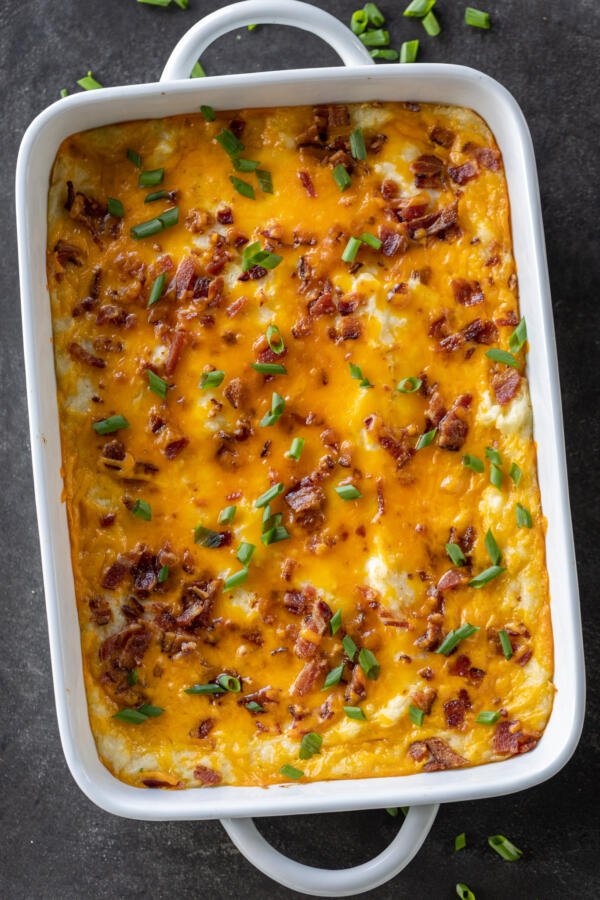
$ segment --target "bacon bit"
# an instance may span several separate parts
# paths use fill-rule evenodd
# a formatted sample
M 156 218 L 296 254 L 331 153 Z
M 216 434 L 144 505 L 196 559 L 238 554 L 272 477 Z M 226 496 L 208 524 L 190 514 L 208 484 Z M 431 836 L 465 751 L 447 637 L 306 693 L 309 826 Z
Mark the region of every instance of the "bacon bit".
M 454 203 L 435 212 L 413 220 L 407 224 L 408 231 L 411 238 L 415 239 L 422 230 L 426 236 L 438 234 L 442 236 L 449 228 L 457 223 L 458 213 L 457 206 L 457 202 Z
M 117 561 L 110 566 L 104 573 L 101 583 L 102 587 L 108 590 L 113 590 L 121 584 L 127 572 L 127 567 L 122 563 Z
M 156 586 L 158 582 L 158 574 L 159 568 L 157 562 L 156 556 L 148 551 L 143 551 L 136 562 L 131 566 L 131 574 L 133 581 L 133 586 L 136 591 L 143 596 L 149 594 Z
M 442 575 L 437 584 L 437 591 L 443 591 L 453 590 L 468 582 L 469 576 L 463 569 L 451 568 Z
M 445 312 L 430 323 L 428 330 L 428 336 L 435 338 L 437 341 L 447 337 L 450 332 L 450 328 L 447 314 Z
M 99 523 L 101 527 L 109 527 L 113 525 L 117 516 L 113 513 L 104 515 L 100 518 Z
M 465 398 L 468 397 L 470 405 L 471 399 L 470 395 L 463 395 L 456 400 L 452 407 L 439 423 L 437 439 L 440 448 L 452 451 L 457 451 L 462 447 L 466 439 L 469 427 L 467 422 L 458 414 L 458 409 L 465 409 Z
M 403 233 L 391 230 L 383 226 L 379 227 L 379 236 L 382 241 L 381 253 L 385 256 L 390 258 L 406 251 L 408 246 L 406 238 Z
M 438 189 L 442 189 L 442 177 L 444 166 L 443 160 L 433 155 L 425 155 L 420 156 L 410 164 L 410 169 L 415 175 L 415 186 L 419 188 Z
M 109 603 L 105 598 L 93 597 L 88 602 L 91 618 L 95 625 L 103 626 L 109 623 L 112 619 L 112 612 Z
M 244 296 L 240 296 L 227 307 L 225 311 L 227 316 L 231 318 L 235 317 L 246 305 L 248 301 L 248 298 Z
M 508 310 L 502 318 L 497 318 L 495 321 L 496 325 L 500 326 L 513 327 L 517 325 L 519 320 L 514 310 Z
M 191 729 L 189 733 L 192 738 L 202 739 L 206 738 L 214 726 L 215 720 L 211 718 L 207 718 L 200 721 L 198 725 Z
M 196 280 L 193 295 L 194 299 L 199 299 L 208 297 L 208 290 L 212 279 L 205 277 L 201 277 Z
M 431 651 L 435 650 L 441 642 L 443 617 L 440 613 L 431 613 L 427 618 L 427 627 L 425 633 L 415 640 L 414 644 L 419 647 Z
M 146 623 L 137 622 L 111 635 L 102 642 L 99 649 L 99 658 L 103 666 L 100 680 L 105 690 L 112 699 L 120 705 L 137 704 L 140 700 L 140 689 L 129 685 L 127 678 L 129 672 L 141 664 L 152 638 L 152 631 Z
M 222 778 L 221 774 L 206 766 L 202 765 L 198 765 L 194 770 L 194 777 L 198 780 L 205 786 L 213 786 L 217 785 L 221 782 Z
M 384 199 L 389 200 L 395 199 L 399 193 L 399 187 L 397 183 L 393 180 L 388 178 L 383 181 L 380 189 L 382 195 Z
M 224 290 L 225 284 L 223 276 L 218 276 L 213 279 L 208 286 L 207 295 L 207 308 L 212 308 L 220 306 L 224 296 Z
M 309 302 L 308 307 L 308 312 L 310 316 L 315 317 L 326 315 L 330 315 L 336 312 L 336 308 L 333 302 L 333 295 L 331 291 L 323 291 L 316 299 Z
M 186 216 L 185 223 L 185 228 L 195 234 L 202 234 L 211 223 L 213 217 L 205 210 L 193 208 L 189 210 Z
M 306 613 L 308 604 L 309 597 L 303 592 L 299 590 L 294 590 L 290 591 L 286 591 L 284 595 L 284 605 L 288 611 L 294 615 L 303 615 Z
M 477 318 L 465 326 L 462 330 L 465 340 L 477 343 L 489 345 L 498 341 L 498 331 L 493 321 L 489 320 L 484 320 Z
M 448 727 L 462 729 L 464 725 L 465 714 L 472 706 L 468 693 L 465 689 L 461 689 L 457 698 L 448 701 L 444 703 L 444 713 Z
M 428 754 L 430 758 L 423 768 L 423 771 L 429 772 L 460 768 L 467 765 L 467 760 L 453 751 L 445 741 L 439 738 L 435 737 L 424 741 L 414 742 L 409 748 L 409 754 L 415 761 L 419 762 L 426 758 Z
M 471 281 L 461 278 L 451 280 L 452 288 L 456 302 L 467 307 L 483 303 L 485 299 L 479 281 Z
M 281 569 L 281 579 L 285 582 L 289 582 L 291 579 L 293 573 L 298 564 L 297 561 L 291 558 L 287 558 L 282 562 Z
M 371 136 L 366 139 L 367 148 L 368 152 L 374 154 L 378 154 L 383 147 L 387 140 L 387 135 L 380 133 Z
M 178 627 L 189 630 L 206 627 L 209 623 L 209 618 L 214 606 L 221 584 L 219 579 L 192 582 L 186 586 L 183 594 L 182 601 L 184 605 L 184 610 L 175 620 Z
M 425 667 L 417 671 L 418 675 L 427 681 L 433 680 L 435 676 L 433 670 L 429 667 Z
M 517 656 L 515 656 L 513 661 L 519 666 L 523 667 L 529 662 L 532 657 L 533 653 L 531 649 L 526 649 Z
M 125 459 L 126 453 L 124 443 L 118 439 L 112 439 L 104 444 L 102 451 L 102 456 L 106 459 L 121 461 Z
M 383 488 L 384 484 L 382 477 L 378 477 L 376 481 L 377 503 L 377 519 L 384 515 L 385 511 L 385 501 Z
M 447 352 L 453 352 L 463 345 L 465 341 L 464 335 L 460 332 L 451 334 L 440 341 L 439 346 L 440 350 Z
M 452 146 L 455 138 L 455 134 L 454 132 L 439 125 L 435 125 L 428 134 L 433 143 L 448 149 Z
M 230 225 L 234 223 L 233 210 L 229 207 L 223 207 L 216 212 L 216 218 L 219 224 L 226 225 Z
M 414 704 L 426 714 L 430 713 L 434 702 L 437 696 L 437 690 L 430 688 L 425 688 L 417 690 L 413 693 L 412 697 Z
M 324 492 L 317 482 L 317 477 L 314 473 L 305 477 L 291 490 L 283 497 L 292 512 L 295 522 L 301 526 L 305 531 L 313 532 L 323 524 L 325 516 L 323 510 L 326 498 Z
M 398 469 L 403 468 L 407 464 L 414 454 L 414 448 L 408 442 L 410 438 L 406 429 L 393 429 L 385 424 L 379 415 L 368 417 L 365 421 L 365 427 L 369 430 L 375 431 L 378 443 L 395 461 Z
M 317 598 L 314 598 L 309 616 L 305 619 L 301 630 L 295 643 L 294 652 L 299 658 L 304 659 L 311 658 L 317 654 L 319 645 L 323 636 L 327 629 L 328 624 L 333 615 L 331 610 L 327 603 Z
M 501 167 L 501 159 L 500 154 L 496 149 L 488 147 L 479 147 L 472 144 L 468 144 L 463 148 L 463 152 L 470 152 L 483 167 L 494 172 L 499 171 Z
M 438 387 L 433 385 L 425 415 L 427 430 L 438 427 L 440 423 L 446 415 L 447 410 L 441 394 L 437 388 Z
M 182 331 L 174 331 L 172 337 L 168 355 L 165 364 L 165 374 L 170 377 L 174 372 L 179 361 L 180 357 L 187 342 L 188 337 L 186 333 Z
M 240 377 L 234 377 L 228 383 L 223 392 L 225 397 L 234 409 L 238 409 L 242 404 L 245 393 L 245 387 Z
M 306 192 L 309 197 L 313 198 L 317 196 L 310 174 L 307 171 L 301 170 L 297 172 L 300 181 Z
M 498 403 L 504 405 L 514 398 L 519 389 L 521 381 L 521 376 L 514 368 L 510 367 L 500 372 L 495 372 L 492 377 L 492 387 Z
M 459 167 L 448 167 L 448 173 L 453 181 L 459 185 L 463 185 L 476 177 L 479 173 L 479 169 L 477 163 L 474 161 L 468 161 Z
M 191 291 L 196 279 L 196 272 L 195 261 L 192 256 L 185 256 L 180 262 L 175 275 L 175 283 L 176 297 L 179 301 Z
M 493 740 L 493 748 L 496 753 L 503 755 L 519 755 L 534 749 L 537 744 L 539 739 L 539 735 L 532 733 L 525 733 L 519 729 L 519 723 L 516 719 L 511 721 L 501 721 L 497 725 Z
M 99 325 L 110 324 L 119 327 L 125 326 L 127 324 L 128 316 L 127 312 L 122 308 L 116 305 L 102 305 L 99 310 L 96 317 L 96 323 Z
M 300 671 L 290 689 L 290 694 L 294 696 L 303 696 L 310 692 L 328 667 L 327 662 L 323 659 L 313 659 L 306 663 Z
M 237 280 L 241 282 L 245 282 L 251 280 L 257 280 L 265 277 L 268 273 L 267 269 L 262 266 L 258 265 L 254 265 L 249 269 L 245 272 L 240 275 Z
M 362 325 L 360 320 L 356 316 L 351 316 L 343 319 L 338 336 L 338 340 L 342 342 L 349 340 L 356 340 L 360 338 L 362 334 Z
M 352 669 L 351 679 L 345 690 L 345 701 L 353 705 L 367 696 L 367 683 L 366 676 L 360 665 L 355 664 Z
M 82 266 L 85 257 L 85 253 L 83 249 L 75 245 L 63 240 L 59 240 L 54 247 L 54 251 L 58 264 L 63 268 L 68 264 L 74 265 L 78 267 Z
M 185 448 L 189 443 L 189 439 L 185 437 L 182 437 L 167 444 L 163 452 L 167 459 L 172 460 L 176 458 Z

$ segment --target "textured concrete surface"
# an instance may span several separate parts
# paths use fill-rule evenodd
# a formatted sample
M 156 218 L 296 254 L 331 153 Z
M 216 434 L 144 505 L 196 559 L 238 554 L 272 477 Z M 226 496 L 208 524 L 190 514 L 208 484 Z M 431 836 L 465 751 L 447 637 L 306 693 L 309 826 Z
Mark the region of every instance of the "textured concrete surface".
M 12 177 L 19 140 L 30 120 L 89 69 L 106 85 L 156 80 L 172 46 L 195 19 L 223 3 L 191 0 L 189 12 L 139 5 L 133 0 L 0 0 L 0 58 L 3 124 L 0 134 L 0 176 L 4 213 L 0 220 L 1 269 L 0 444 L 2 455 L 3 646 L 1 680 L 1 732 L 3 851 L 0 855 L 0 897 L 63 900 L 151 897 L 164 898 L 294 897 L 292 893 L 269 882 L 236 852 L 217 823 L 142 823 L 114 818 L 93 807 L 72 782 L 59 745 L 53 702 L 29 455 L 19 316 Z M 470 64 L 497 78 L 514 93 L 529 120 L 538 159 L 556 324 L 590 685 L 586 731 L 575 757 L 552 782 L 516 796 L 444 807 L 424 848 L 402 875 L 369 896 L 383 900 L 409 895 L 416 900 L 451 900 L 457 880 L 467 882 L 479 900 L 559 900 L 600 897 L 600 843 L 598 831 L 598 679 L 600 611 L 594 582 L 598 539 L 598 334 L 597 94 L 600 22 L 599 0 L 484 0 L 479 5 L 493 13 L 492 32 L 478 33 L 461 25 L 465 0 L 438 0 L 443 33 L 437 40 L 426 38 L 419 23 L 402 19 L 403 0 L 381 0 L 396 43 L 414 36 L 422 37 L 422 60 Z M 260 828 L 277 847 L 302 861 L 329 866 L 362 862 L 382 849 L 395 833 L 397 822 L 381 812 L 266 820 Z M 335 55 L 316 38 L 284 29 L 266 27 L 221 39 L 203 58 L 207 72 L 218 73 L 337 63 Z M 486 847 L 486 836 L 500 831 L 525 851 L 521 862 L 505 863 Z M 347 22 L 357 2 L 336 0 L 319 4 Z M 454 855 L 453 838 L 467 831 L 469 848 Z

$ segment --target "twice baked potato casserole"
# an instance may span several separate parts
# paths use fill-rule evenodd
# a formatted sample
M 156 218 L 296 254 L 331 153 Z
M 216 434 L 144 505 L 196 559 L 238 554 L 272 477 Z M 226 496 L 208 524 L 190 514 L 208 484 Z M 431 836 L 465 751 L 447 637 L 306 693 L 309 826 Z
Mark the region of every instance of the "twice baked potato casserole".
M 224 112 L 203 106 L 197 114 L 103 127 L 68 137 L 57 152 L 49 193 L 48 282 L 52 307 L 65 492 L 90 720 L 100 757 L 117 778 L 142 788 L 247 785 L 430 772 L 500 760 L 535 748 L 551 712 L 553 657 L 544 537 L 525 365 L 528 333 L 519 312 L 507 190 L 500 153 L 487 126 L 474 112 L 456 107 L 376 102 Z

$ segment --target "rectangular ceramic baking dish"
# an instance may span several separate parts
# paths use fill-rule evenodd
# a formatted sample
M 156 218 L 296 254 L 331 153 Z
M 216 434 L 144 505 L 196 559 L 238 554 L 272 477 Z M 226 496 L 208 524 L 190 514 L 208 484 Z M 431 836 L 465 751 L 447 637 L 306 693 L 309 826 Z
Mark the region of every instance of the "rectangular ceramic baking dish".
M 342 24 L 324 11 L 293 0 L 249 0 L 217 11 L 195 25 L 181 40 L 167 63 L 160 83 L 109 88 L 71 96 L 52 105 L 35 119 L 24 136 L 18 160 L 16 189 L 22 311 L 33 466 L 57 712 L 63 748 L 73 777 L 86 795 L 103 809 L 122 816 L 152 820 L 227 818 L 231 836 L 262 870 L 299 890 L 332 896 L 356 893 L 381 883 L 404 866 L 426 836 L 439 803 L 501 795 L 531 787 L 556 774 L 573 753 L 581 731 L 584 707 L 584 672 L 577 581 L 569 503 L 556 351 L 536 168 L 530 133 L 516 101 L 502 86 L 480 72 L 465 67 L 437 64 L 375 66 L 360 42 Z M 99 761 L 88 719 L 66 513 L 62 499 L 61 456 L 52 343 L 51 307 L 46 282 L 46 219 L 50 171 L 60 143 L 72 133 L 120 121 L 161 117 L 197 111 L 202 102 L 221 109 L 376 100 L 437 102 L 472 108 L 487 121 L 502 152 L 510 197 L 514 251 L 518 269 L 521 311 L 527 318 L 530 347 L 528 368 L 543 509 L 548 523 L 546 543 L 555 649 L 555 701 L 550 721 L 536 749 L 524 755 L 474 768 L 394 777 L 258 787 L 222 787 L 176 791 L 146 791 L 120 782 Z M 232 817 L 266 816 L 396 806 L 414 806 L 398 838 L 378 860 L 357 869 L 327 873 L 278 859 L 248 822 L 232 821 Z M 216 37 L 247 23 L 276 23 L 296 26 L 320 35 L 337 50 L 347 67 L 223 76 L 189 80 L 193 63 Z

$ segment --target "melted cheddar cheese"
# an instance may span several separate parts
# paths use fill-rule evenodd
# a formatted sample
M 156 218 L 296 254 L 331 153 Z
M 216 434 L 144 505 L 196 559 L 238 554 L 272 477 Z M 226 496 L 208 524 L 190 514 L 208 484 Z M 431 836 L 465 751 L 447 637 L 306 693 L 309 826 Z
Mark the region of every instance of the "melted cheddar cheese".
M 52 306 L 65 490 L 90 720 L 101 760 L 118 778 L 136 786 L 266 785 L 285 781 L 291 764 L 308 780 L 394 775 L 488 763 L 535 747 L 551 712 L 553 660 L 544 538 L 522 338 L 506 184 L 499 152 L 485 123 L 470 110 L 429 105 L 369 103 L 344 107 L 258 109 L 118 124 L 70 136 L 59 148 L 49 194 L 48 280 Z M 173 208 L 165 224 L 155 218 L 145 238 L 131 229 Z M 243 541 L 256 547 L 249 561 L 235 558 Z M 305 442 L 298 459 L 288 453 L 295 438 Z M 508 363 L 486 352 L 514 349 Z M 269 510 L 255 502 L 273 486 Z M 285 367 L 281 375 L 259 370 L 264 364 Z M 195 685 L 211 685 L 212 693 L 187 693 Z

